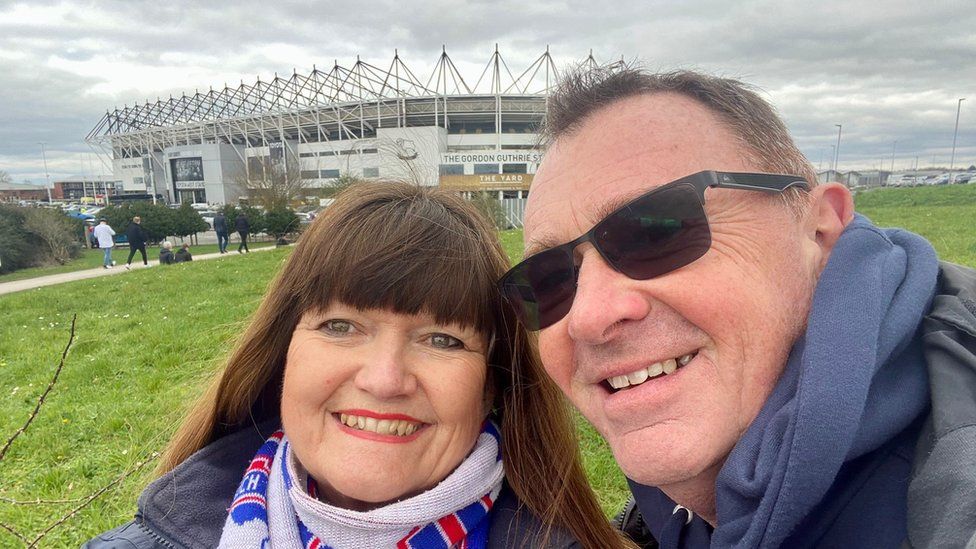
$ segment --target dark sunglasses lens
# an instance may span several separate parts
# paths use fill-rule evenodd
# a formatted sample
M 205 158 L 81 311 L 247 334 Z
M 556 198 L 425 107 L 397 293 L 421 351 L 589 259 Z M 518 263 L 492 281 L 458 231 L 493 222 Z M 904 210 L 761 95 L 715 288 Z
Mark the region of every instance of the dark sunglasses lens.
M 695 188 L 689 184 L 680 184 L 670 187 L 665 187 L 634 202 L 616 211 L 599 223 L 594 233 L 595 243 L 607 261 L 629 278 L 644 280 L 664 274 L 689 264 L 704 255 L 708 250 L 711 243 L 708 225 L 701 201 Z
M 528 329 L 533 330 L 543 329 L 556 322 L 568 313 L 575 291 L 575 270 L 570 250 L 555 248 L 535 255 L 524 261 L 511 270 L 501 281 L 502 292 Z

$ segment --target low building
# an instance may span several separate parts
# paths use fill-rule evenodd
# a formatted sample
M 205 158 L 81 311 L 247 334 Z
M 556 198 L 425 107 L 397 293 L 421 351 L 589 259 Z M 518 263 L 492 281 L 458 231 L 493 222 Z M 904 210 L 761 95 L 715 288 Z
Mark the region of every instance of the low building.
M 17 183 L 12 182 L 8 183 L 0 182 L 0 201 L 7 202 L 17 202 L 22 200 L 35 201 L 46 201 L 48 197 L 47 189 L 33 184 Z
M 76 201 L 88 197 L 104 204 L 110 196 L 123 193 L 121 182 L 109 175 L 101 175 L 99 176 L 72 176 L 55 181 L 52 196 L 55 200 L 65 200 Z

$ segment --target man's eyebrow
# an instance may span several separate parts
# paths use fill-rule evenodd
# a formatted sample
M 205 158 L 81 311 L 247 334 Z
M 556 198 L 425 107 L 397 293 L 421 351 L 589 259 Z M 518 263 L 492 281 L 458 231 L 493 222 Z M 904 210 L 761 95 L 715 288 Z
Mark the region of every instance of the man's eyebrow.
M 523 260 L 544 251 L 557 246 L 562 243 L 552 235 L 548 233 L 544 233 L 533 239 L 527 243 L 523 252 Z
M 616 196 L 609 199 L 605 202 L 599 205 L 595 210 L 595 218 L 591 220 L 594 225 L 598 223 L 604 219 L 629 203 L 653 190 L 654 189 L 641 188 L 625 193 Z
M 596 208 L 591 223 L 591 227 L 608 216 L 639 197 L 654 189 L 637 189 L 611 198 Z M 526 244 L 523 254 L 523 259 L 527 258 L 531 256 L 569 241 L 569 240 L 564 241 L 556 238 L 550 234 L 546 233 L 538 236 Z

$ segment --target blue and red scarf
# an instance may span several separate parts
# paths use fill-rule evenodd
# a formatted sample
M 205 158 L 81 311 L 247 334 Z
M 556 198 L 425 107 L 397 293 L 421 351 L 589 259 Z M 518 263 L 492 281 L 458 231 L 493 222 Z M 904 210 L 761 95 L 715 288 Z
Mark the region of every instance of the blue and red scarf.
M 486 421 L 472 452 L 445 480 L 422 494 L 366 512 L 352 511 L 336 507 L 320 501 L 317 483 L 297 461 L 283 432 L 277 431 L 263 444 L 246 470 L 230 508 L 219 546 L 239 548 L 292 547 L 307 549 L 331 549 L 393 547 L 400 549 L 482 549 L 486 547 L 492 507 L 501 489 L 504 473 L 501 457 L 499 432 L 493 423 Z

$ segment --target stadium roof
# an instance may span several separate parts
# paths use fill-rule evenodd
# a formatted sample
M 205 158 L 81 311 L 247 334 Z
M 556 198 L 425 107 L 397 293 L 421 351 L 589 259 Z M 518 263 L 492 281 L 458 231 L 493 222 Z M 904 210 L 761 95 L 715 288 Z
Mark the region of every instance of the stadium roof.
M 294 72 L 289 76 L 276 75 L 269 81 L 241 82 L 238 86 L 207 90 L 115 109 L 107 112 L 85 139 L 90 140 L 152 129 L 271 114 L 294 112 L 312 107 L 351 103 L 367 103 L 406 98 L 478 95 L 545 95 L 558 80 L 558 72 L 548 49 L 516 76 L 500 54 L 497 47 L 478 78 L 472 86 L 461 74 L 444 48 L 427 80 L 422 80 L 408 67 L 396 51 L 388 67 L 384 69 L 359 59 L 349 68 L 339 65 L 337 60 L 331 69 L 323 71 L 314 67 L 307 73 Z M 591 53 L 584 64 L 597 65 Z

